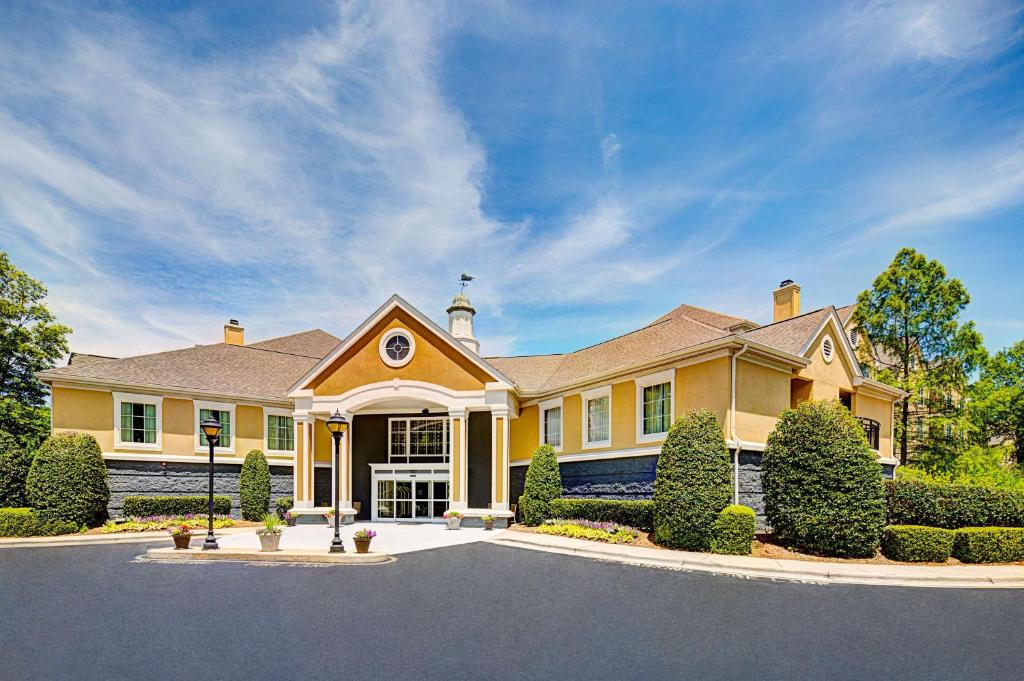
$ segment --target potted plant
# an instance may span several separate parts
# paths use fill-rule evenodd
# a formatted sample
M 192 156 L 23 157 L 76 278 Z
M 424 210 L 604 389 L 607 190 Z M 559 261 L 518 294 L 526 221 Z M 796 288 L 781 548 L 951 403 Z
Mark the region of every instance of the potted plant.
M 170 528 L 169 532 L 172 537 L 174 544 L 176 550 L 187 549 L 188 550 L 192 534 L 191 529 L 187 524 L 183 524 Z
M 328 527 L 333 527 L 335 513 L 333 509 L 330 509 L 322 515 L 326 520 Z
M 279 550 L 279 544 L 282 532 L 281 526 L 282 522 L 276 515 L 268 514 L 264 514 L 262 521 L 264 525 L 255 531 L 259 537 L 261 545 L 261 551 L 266 552 L 271 552 Z
M 293 527 L 296 525 L 297 517 L 290 509 L 284 513 L 284 519 L 288 527 Z
M 482 517 L 485 531 L 486 530 L 493 530 L 495 522 L 495 516 L 491 515 L 486 515 Z
M 357 553 L 368 553 L 371 541 L 376 535 L 375 530 L 365 529 L 360 529 L 354 533 L 353 538 L 356 548 Z
M 459 511 L 449 510 L 443 514 L 443 518 L 445 519 L 450 530 L 459 529 L 463 515 Z

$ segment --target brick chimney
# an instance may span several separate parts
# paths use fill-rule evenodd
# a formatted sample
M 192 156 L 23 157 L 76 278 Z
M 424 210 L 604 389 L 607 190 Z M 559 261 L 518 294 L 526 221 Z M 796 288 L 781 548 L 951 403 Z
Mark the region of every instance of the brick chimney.
M 224 343 L 227 344 L 240 346 L 245 344 L 244 337 L 244 328 L 240 326 L 238 320 L 234 319 L 230 319 L 228 323 L 224 325 Z
M 779 286 L 774 292 L 774 322 L 778 322 L 798 316 L 800 313 L 800 286 L 795 283 L 792 280 L 788 279 L 781 282 Z

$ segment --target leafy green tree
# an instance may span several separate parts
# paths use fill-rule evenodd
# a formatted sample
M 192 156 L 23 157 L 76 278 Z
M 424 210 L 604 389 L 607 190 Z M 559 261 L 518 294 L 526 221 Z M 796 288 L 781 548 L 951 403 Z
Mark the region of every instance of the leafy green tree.
M 271 478 L 269 466 L 263 452 L 257 448 L 248 452 L 240 472 L 239 485 L 240 506 L 243 519 L 253 521 L 260 521 L 268 511 L 271 493 Z
M 1013 444 L 1013 459 L 1019 467 L 1024 461 L 1024 339 L 990 357 L 985 363 L 979 379 L 972 389 L 970 407 L 972 419 L 978 428 L 982 445 L 994 439 Z
M 28 506 L 25 485 L 32 459 L 30 451 L 9 434 L 0 430 L 0 508 L 14 508 Z
M 949 278 L 943 266 L 908 247 L 899 251 L 889 267 L 874 280 L 872 287 L 858 296 L 853 322 L 870 341 L 861 346 L 873 355 L 868 363 L 876 378 L 908 391 L 916 402 L 915 412 L 927 414 L 928 426 L 919 435 L 916 426 L 911 424 L 911 401 L 903 400 L 897 422 L 900 462 L 906 465 L 911 448 L 918 451 L 952 446 L 956 450 L 958 441 L 954 436 L 968 427 L 963 410 L 963 398 L 967 390 L 969 376 L 986 358 L 981 337 L 972 322 L 961 323 L 959 318 L 971 299 L 959 279 Z
M 550 445 L 545 444 L 538 447 L 534 452 L 526 474 L 523 494 L 519 499 L 519 505 L 522 512 L 524 523 L 528 525 L 539 525 L 550 517 L 550 502 L 560 497 L 562 492 L 560 472 L 556 453 Z
M 49 410 L 45 407 L 46 387 L 34 377 L 36 372 L 53 367 L 56 361 L 68 352 L 67 337 L 71 329 L 58 323 L 43 302 L 47 293 L 43 284 L 15 267 L 10 261 L 6 253 L 0 252 L 0 429 L 13 435 L 25 445 L 33 445 L 47 436 L 49 429 Z

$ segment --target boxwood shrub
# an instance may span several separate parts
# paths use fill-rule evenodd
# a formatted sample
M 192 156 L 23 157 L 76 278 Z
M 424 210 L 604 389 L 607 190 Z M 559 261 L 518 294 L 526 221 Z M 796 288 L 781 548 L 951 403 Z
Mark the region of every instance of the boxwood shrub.
M 0 507 L 24 507 L 28 502 L 25 486 L 32 459 L 31 453 L 12 436 L 8 432 L 0 431 Z
M 591 498 L 561 498 L 552 500 L 548 505 L 552 517 L 559 518 L 580 519 L 598 522 L 611 522 L 649 531 L 653 526 L 653 514 L 654 502 L 650 500 L 618 500 Z
M 48 536 L 75 533 L 81 529 L 76 524 L 30 508 L 0 508 L 0 537 L 15 537 Z
M 1001 527 L 1024 527 L 1024 492 L 975 485 L 947 484 L 897 480 L 885 482 L 888 523 L 893 524 L 914 524 L 955 529 L 966 527 L 996 526 Z
M 93 435 L 77 432 L 56 433 L 46 439 L 35 453 L 26 483 L 27 499 L 34 508 L 47 511 L 50 517 L 68 521 L 77 525 L 97 526 L 106 518 L 106 509 L 110 496 L 106 468 L 99 445 Z
M 284 497 L 277 499 L 274 505 L 277 516 L 281 519 L 284 519 L 285 513 L 293 508 L 294 502 L 291 497 Z
M 882 536 L 881 547 L 883 555 L 892 560 L 908 562 L 946 562 L 952 553 L 954 540 L 954 532 L 948 529 L 915 525 L 891 525 L 884 528 Z
M 171 516 L 184 515 L 200 515 L 208 513 L 208 496 L 128 496 L 123 499 L 122 514 L 127 517 Z M 227 496 L 215 495 L 214 500 L 214 514 L 219 515 L 231 515 L 231 499 Z
M 839 401 L 806 401 L 782 414 L 775 428 L 768 438 L 762 461 L 762 479 L 767 520 L 782 541 L 788 545 L 810 553 L 843 557 L 871 557 L 878 549 L 885 520 L 885 505 L 881 469 L 868 444 L 861 425 Z
M 525 525 L 539 525 L 552 516 L 550 512 L 550 502 L 560 497 L 562 492 L 560 473 L 556 453 L 550 445 L 544 444 L 537 448 L 534 452 L 526 474 L 523 494 L 519 499 L 519 506 Z
M 242 518 L 251 521 L 259 521 L 267 514 L 271 495 L 271 479 L 269 466 L 263 452 L 258 449 L 252 449 L 247 455 L 240 471 L 239 484 L 240 509 Z
M 1024 561 L 1024 528 L 990 527 L 965 527 L 955 531 L 953 550 L 953 556 L 965 563 L 998 563 Z
M 672 425 L 662 446 L 656 469 L 653 494 L 654 508 L 654 541 L 667 547 L 695 551 L 706 551 L 710 549 L 713 525 L 720 511 L 728 505 L 731 497 L 731 464 L 722 429 L 713 413 L 705 409 L 686 413 Z
M 711 543 L 711 551 L 718 554 L 739 555 L 749 555 L 755 535 L 756 527 L 756 514 L 752 508 L 742 505 L 734 504 L 726 507 L 719 514 L 714 524 Z

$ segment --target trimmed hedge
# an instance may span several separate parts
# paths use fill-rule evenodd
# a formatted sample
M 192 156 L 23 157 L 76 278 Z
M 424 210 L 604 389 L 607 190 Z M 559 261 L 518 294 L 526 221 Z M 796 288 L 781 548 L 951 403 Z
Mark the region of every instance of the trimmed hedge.
M 667 547 L 695 551 L 706 551 L 710 549 L 713 526 L 719 512 L 729 504 L 731 496 L 731 470 L 730 459 L 723 432 L 715 416 L 711 411 L 704 409 L 686 413 L 672 425 L 662 446 L 656 469 L 653 494 L 654 508 L 654 541 Z
M 97 526 L 106 518 L 106 508 L 110 498 L 110 492 L 107 480 L 107 469 L 102 457 L 100 446 L 92 435 L 78 432 L 66 432 L 52 435 L 44 441 L 35 454 L 26 483 L 27 500 L 37 509 L 46 511 L 53 517 L 79 525 Z
M 589 520 L 596 522 L 611 522 L 649 531 L 653 526 L 654 501 L 648 500 L 617 500 L 593 498 L 560 498 L 552 500 L 549 504 L 549 511 L 552 517 Z
M 285 513 L 295 506 L 293 499 L 289 497 L 283 497 L 278 499 L 277 499 L 274 505 L 277 516 L 281 519 L 284 519 Z
M 202 515 L 208 513 L 208 496 L 128 496 L 123 499 L 122 514 L 127 517 L 172 516 L 185 515 Z M 231 499 L 227 496 L 214 495 L 214 514 L 219 515 L 231 515 Z
M 76 533 L 81 529 L 75 523 L 60 519 L 46 513 L 29 508 L 0 508 L 0 537 L 15 537 L 48 536 Z
M 539 525 L 552 516 L 550 510 L 550 502 L 560 497 L 562 492 L 560 472 L 555 451 L 550 445 L 545 444 L 538 447 L 534 452 L 526 474 L 523 494 L 519 499 L 519 505 L 525 525 Z
M 271 492 L 271 479 L 269 466 L 263 452 L 257 448 L 249 451 L 241 468 L 239 480 L 239 491 L 241 514 L 243 519 L 251 521 L 260 521 L 267 513 L 270 502 Z
M 895 525 L 915 524 L 952 529 L 967 527 L 1024 527 L 1024 492 L 973 485 L 945 484 L 898 480 L 885 482 L 888 523 Z
M 807 401 L 782 413 L 775 428 L 768 438 L 762 461 L 762 480 L 767 520 L 783 543 L 808 553 L 841 557 L 872 557 L 878 549 L 885 520 L 885 503 L 881 469 L 869 446 L 860 423 L 837 401 Z
M 31 465 L 32 459 L 31 453 L 21 445 L 15 437 L 4 431 L 0 431 L 0 508 L 9 507 L 22 507 L 28 504 L 25 486 Z
M 954 541 L 954 532 L 948 529 L 915 525 L 891 525 L 884 528 L 882 536 L 881 547 L 883 555 L 892 560 L 908 562 L 929 562 L 942 563 L 947 561 L 952 554 Z
M 738 555 L 749 555 L 755 535 L 756 527 L 756 514 L 752 508 L 742 505 L 734 504 L 726 507 L 719 514 L 713 526 L 713 534 L 710 547 L 712 552 L 717 554 Z
M 953 547 L 953 556 L 965 563 L 1002 563 L 1024 561 L 1024 528 L 992 527 L 967 527 L 956 530 Z

